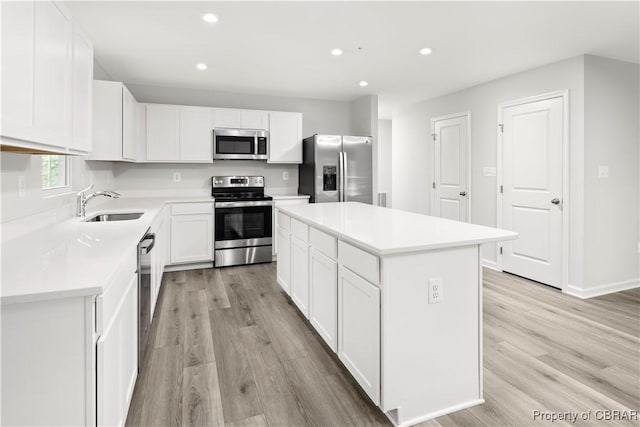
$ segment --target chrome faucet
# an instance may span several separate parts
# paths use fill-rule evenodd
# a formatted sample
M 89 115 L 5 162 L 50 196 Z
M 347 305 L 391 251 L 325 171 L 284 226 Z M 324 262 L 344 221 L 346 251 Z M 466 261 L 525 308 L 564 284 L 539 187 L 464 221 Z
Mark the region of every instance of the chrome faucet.
M 77 193 L 77 217 L 84 218 L 86 214 L 86 205 L 88 201 L 95 197 L 100 196 L 104 196 L 114 198 L 118 198 L 122 195 L 114 191 L 105 191 L 95 192 L 88 195 L 84 193 L 88 191 L 93 188 L 93 183 L 90 186 L 81 191 Z

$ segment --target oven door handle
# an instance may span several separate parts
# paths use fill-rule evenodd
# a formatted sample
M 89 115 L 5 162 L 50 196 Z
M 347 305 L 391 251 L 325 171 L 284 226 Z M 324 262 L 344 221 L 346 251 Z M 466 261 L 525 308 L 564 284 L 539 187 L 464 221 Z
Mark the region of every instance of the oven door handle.
M 272 206 L 273 202 L 271 201 L 246 201 L 242 202 L 215 202 L 215 208 L 223 208 L 244 207 L 253 207 L 268 206 Z

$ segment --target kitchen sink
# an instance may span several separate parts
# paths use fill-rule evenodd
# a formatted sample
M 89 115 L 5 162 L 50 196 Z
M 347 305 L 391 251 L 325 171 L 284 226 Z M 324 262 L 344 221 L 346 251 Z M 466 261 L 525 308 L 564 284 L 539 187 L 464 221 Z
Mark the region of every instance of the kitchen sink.
M 139 212 L 135 212 L 131 213 L 116 213 L 100 214 L 96 215 L 84 220 L 83 222 L 103 222 L 122 221 L 135 220 L 140 218 L 144 214 Z

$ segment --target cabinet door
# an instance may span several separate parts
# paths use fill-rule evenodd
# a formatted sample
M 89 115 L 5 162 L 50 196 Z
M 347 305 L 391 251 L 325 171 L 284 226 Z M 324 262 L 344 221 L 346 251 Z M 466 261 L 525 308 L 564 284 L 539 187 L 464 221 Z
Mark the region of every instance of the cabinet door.
M 241 124 L 242 128 L 247 129 L 251 129 L 268 130 L 268 112 L 264 111 L 254 110 L 241 110 Z
M 213 110 L 208 108 L 180 107 L 180 159 L 194 161 L 212 162 L 213 158 L 212 148 L 213 146 Z
M 309 255 L 309 247 L 307 243 L 292 235 L 291 246 L 291 298 L 305 316 L 309 319 L 309 277 L 308 273 Z
M 71 101 L 70 97 L 71 69 L 71 21 L 52 1 L 36 1 L 35 6 L 35 37 L 34 90 L 34 126 L 37 131 L 33 141 L 61 147 L 67 146 L 71 131 Z
M 146 132 L 147 160 L 152 161 L 175 161 L 179 160 L 179 119 L 178 115 L 179 109 L 177 106 L 169 105 L 147 104 L 146 109 Z
M 89 159 L 96 160 L 122 160 L 122 143 L 123 129 L 122 117 L 123 115 L 122 84 L 118 82 L 95 80 L 92 85 L 93 86 L 92 105 L 92 136 L 93 144 Z
M 212 214 L 198 214 L 196 215 L 177 215 L 171 217 L 171 264 L 194 262 L 203 262 L 212 261 L 213 257 L 213 243 Z
M 97 416 L 98 426 L 119 426 L 124 425 L 138 370 L 138 302 L 137 273 L 131 279 L 115 313 L 97 342 Z
M 319 334 L 331 348 L 335 353 L 337 349 L 337 283 L 338 277 L 337 262 L 319 252 L 312 247 L 310 250 L 309 265 L 310 295 L 310 312 L 309 316 L 310 322 Z
M 286 293 L 290 295 L 291 289 L 290 283 L 291 271 L 291 237 L 289 232 L 278 226 L 277 231 L 278 258 L 277 263 L 277 281 Z
M 269 157 L 268 162 L 273 163 L 302 163 L 302 114 L 298 113 L 276 112 L 271 112 L 269 115 Z
M 242 117 L 241 110 L 233 109 L 215 108 L 215 118 L 214 122 L 215 128 L 230 128 L 235 129 L 242 128 Z
M 92 44 L 89 40 L 82 32 L 78 26 L 74 24 L 74 29 L 72 49 L 72 136 L 70 148 L 85 152 L 91 152 L 92 148 L 92 116 L 93 108 L 92 104 L 93 80 L 93 48 Z
M 24 139 L 29 139 L 33 124 L 33 102 L 34 44 L 34 1 L 17 1 L 15 2 L 2 2 L 1 25 L 2 30 L 1 45 L 2 70 L 1 74 L 2 84 L 2 123 L 1 130 L 3 136 Z
M 340 265 L 338 277 L 338 357 L 375 404 L 379 405 L 380 383 L 380 289 L 344 267 Z
M 130 160 L 134 161 L 137 160 L 139 123 L 138 117 L 137 102 L 128 89 L 122 85 L 122 159 Z

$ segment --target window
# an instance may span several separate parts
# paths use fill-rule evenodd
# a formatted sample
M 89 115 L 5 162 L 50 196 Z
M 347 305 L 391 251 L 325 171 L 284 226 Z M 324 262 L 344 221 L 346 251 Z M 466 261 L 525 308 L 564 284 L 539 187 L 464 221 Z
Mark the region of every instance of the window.
M 42 155 L 42 189 L 47 190 L 66 189 L 69 185 L 69 174 L 68 159 L 66 156 L 56 155 Z

